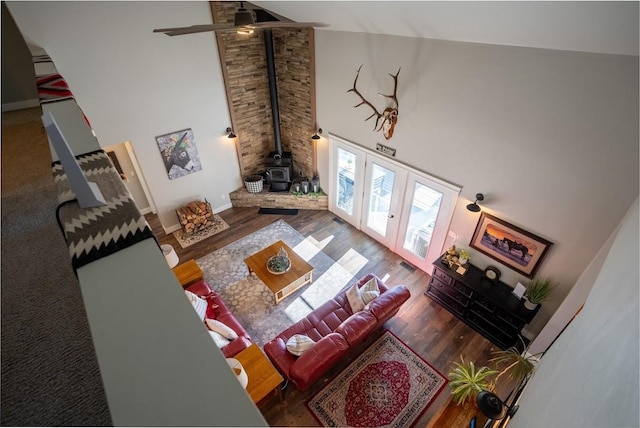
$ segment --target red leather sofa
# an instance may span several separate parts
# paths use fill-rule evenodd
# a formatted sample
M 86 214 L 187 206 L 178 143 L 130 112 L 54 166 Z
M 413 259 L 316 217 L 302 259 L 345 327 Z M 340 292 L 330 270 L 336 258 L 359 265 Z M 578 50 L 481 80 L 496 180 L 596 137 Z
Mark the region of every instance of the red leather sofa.
M 266 354 L 280 373 L 302 391 L 308 388 L 347 354 L 351 348 L 361 343 L 375 330 L 397 313 L 401 305 L 411 296 L 406 286 L 400 285 L 389 287 L 379 278 L 372 274 L 368 274 L 357 283 L 359 288 L 375 277 L 381 294 L 370 303 L 367 309 L 353 313 L 344 290 L 312 312 L 305 318 L 292 325 L 263 347 Z M 311 348 L 298 357 L 287 351 L 286 343 L 294 334 L 304 334 L 316 342 Z
M 227 307 L 224 302 L 220 297 L 218 293 L 214 292 L 205 281 L 201 280 L 193 284 L 185 289 L 207 300 L 206 318 L 218 320 L 232 329 L 237 333 L 238 337 L 222 348 L 221 350 L 226 358 L 231 358 L 252 344 L 251 340 L 248 334 Z

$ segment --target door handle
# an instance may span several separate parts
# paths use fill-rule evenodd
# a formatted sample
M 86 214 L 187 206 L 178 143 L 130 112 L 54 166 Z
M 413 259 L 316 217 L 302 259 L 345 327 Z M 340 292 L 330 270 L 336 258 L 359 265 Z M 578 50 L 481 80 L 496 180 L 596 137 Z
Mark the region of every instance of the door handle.
M 389 217 L 387 218 L 391 219 L 395 217 L 393 216 L 395 215 L 391 214 L 387 216 Z

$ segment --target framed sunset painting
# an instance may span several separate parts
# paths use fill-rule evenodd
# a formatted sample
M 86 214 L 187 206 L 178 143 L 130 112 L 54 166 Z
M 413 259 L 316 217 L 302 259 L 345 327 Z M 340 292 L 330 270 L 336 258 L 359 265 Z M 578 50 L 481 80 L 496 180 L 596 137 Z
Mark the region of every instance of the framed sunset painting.
M 529 278 L 533 278 L 548 251 L 553 244 L 547 240 L 498 218 L 482 212 L 470 243 L 471 247 L 498 261 Z

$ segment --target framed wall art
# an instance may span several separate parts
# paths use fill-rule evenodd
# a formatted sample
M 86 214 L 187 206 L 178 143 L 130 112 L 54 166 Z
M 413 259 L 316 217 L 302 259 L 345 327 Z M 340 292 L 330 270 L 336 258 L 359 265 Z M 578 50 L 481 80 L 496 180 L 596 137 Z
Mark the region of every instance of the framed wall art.
M 470 246 L 529 278 L 533 278 L 553 243 L 536 235 L 489 214 L 482 212 L 470 243 Z
M 155 137 L 170 180 L 177 178 L 202 170 L 202 167 L 198 155 L 197 148 L 195 143 L 192 128 L 182 130 Z

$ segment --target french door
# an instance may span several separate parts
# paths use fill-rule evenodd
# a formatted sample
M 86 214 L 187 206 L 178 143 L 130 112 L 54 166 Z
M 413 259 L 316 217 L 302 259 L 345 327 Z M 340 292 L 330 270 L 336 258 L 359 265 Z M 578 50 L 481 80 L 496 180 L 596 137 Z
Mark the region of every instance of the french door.
M 432 177 L 373 152 L 367 150 L 334 136 L 330 136 L 329 159 L 330 174 L 329 209 L 337 215 L 383 244 L 422 270 L 431 272 L 433 262 L 441 255 L 447 232 L 460 188 Z
M 364 187 L 364 180 L 366 153 L 362 150 L 350 144 L 346 144 L 336 140 L 334 145 L 330 143 L 330 169 L 332 172 L 330 182 L 331 191 L 328 193 L 331 195 L 329 203 L 331 211 L 360 230 L 360 224 L 362 205 L 362 194 Z
M 360 226 L 361 230 L 391 249 L 394 248 L 401 220 L 400 216 L 405 180 L 406 182 L 407 171 L 383 158 L 368 154 L 366 158 L 361 221 Z

